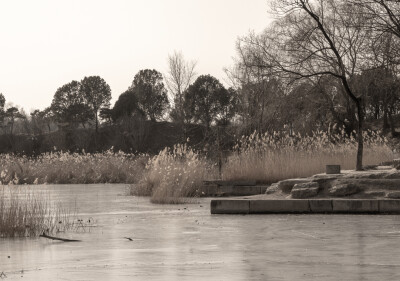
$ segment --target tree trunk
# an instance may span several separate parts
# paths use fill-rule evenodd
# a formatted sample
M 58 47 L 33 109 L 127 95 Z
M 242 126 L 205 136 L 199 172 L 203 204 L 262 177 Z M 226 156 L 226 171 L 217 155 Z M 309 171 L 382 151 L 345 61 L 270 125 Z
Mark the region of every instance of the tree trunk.
M 262 97 L 261 112 L 260 116 L 259 125 L 259 132 L 262 133 L 263 133 L 262 126 L 263 128 L 263 119 L 265 103 L 265 98 L 263 94 Z
M 378 120 L 380 115 L 380 111 L 379 106 L 375 106 L 374 117 L 375 120 Z
M 382 129 L 383 133 L 386 133 L 389 127 L 388 120 L 388 109 L 386 105 L 384 107 L 383 123 Z
M 180 133 L 181 137 L 181 142 L 185 142 L 187 138 L 186 133 L 185 119 L 183 107 L 183 101 L 182 96 L 183 95 L 179 94 L 179 100 L 178 111 L 178 115 L 179 121 L 178 119 Z
M 95 131 L 97 135 L 98 131 L 98 113 L 96 110 L 95 115 L 95 123 L 96 121 L 95 127 Z
M 364 114 L 362 106 L 361 100 L 359 97 L 356 102 L 358 120 L 357 137 L 358 142 L 357 153 L 356 170 L 360 172 L 363 168 L 363 130 Z
M 395 137 L 396 135 L 395 126 L 393 118 L 393 108 L 390 108 L 388 111 L 389 120 L 390 124 L 390 128 L 392 137 Z

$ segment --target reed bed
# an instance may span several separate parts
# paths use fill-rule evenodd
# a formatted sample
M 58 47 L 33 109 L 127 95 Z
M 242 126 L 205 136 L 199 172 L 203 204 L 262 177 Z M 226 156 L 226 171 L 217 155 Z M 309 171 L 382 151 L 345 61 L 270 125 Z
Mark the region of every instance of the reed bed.
M 44 193 L 38 192 L 25 187 L 9 186 L 0 186 L 0 237 L 32 237 L 37 236 L 43 233 L 50 234 L 56 232 L 65 231 L 69 229 L 73 226 L 73 214 L 68 210 L 63 208 L 60 204 L 50 203 L 49 196 Z
M 138 181 L 145 167 L 148 157 L 145 155 L 137 155 L 120 152 L 115 153 L 111 150 L 101 153 L 73 153 L 60 151 L 41 154 L 38 157 L 32 158 L 10 154 L 4 154 L 0 155 L 0 184 L 79 184 L 102 183 L 134 183 Z
M 340 164 L 342 169 L 354 169 L 356 162 L 357 142 L 354 137 L 347 137 L 343 131 L 338 134 L 330 134 L 326 132 L 317 131 L 311 136 L 289 136 L 285 134 L 278 133 L 268 134 L 259 134 L 255 132 L 251 135 L 246 137 L 242 137 L 236 146 L 233 153 L 227 158 L 222 170 L 222 178 L 225 180 L 247 180 L 249 179 L 264 183 L 271 183 L 290 178 L 305 177 L 324 172 L 326 164 Z M 387 140 L 378 133 L 370 132 L 365 132 L 364 139 L 364 144 L 363 165 L 370 165 L 376 164 L 393 159 L 393 153 L 388 144 Z
M 144 172 L 143 177 L 137 185 L 132 185 L 130 189 L 130 195 L 151 196 L 151 202 L 162 204 L 166 203 L 173 204 L 185 203 L 191 200 L 189 198 L 201 196 L 203 193 L 202 189 L 203 185 L 202 181 L 206 178 L 212 178 L 216 176 L 216 166 L 211 163 L 206 159 L 185 144 L 177 144 L 172 149 L 166 148 L 157 155 L 149 159 L 148 163 Z

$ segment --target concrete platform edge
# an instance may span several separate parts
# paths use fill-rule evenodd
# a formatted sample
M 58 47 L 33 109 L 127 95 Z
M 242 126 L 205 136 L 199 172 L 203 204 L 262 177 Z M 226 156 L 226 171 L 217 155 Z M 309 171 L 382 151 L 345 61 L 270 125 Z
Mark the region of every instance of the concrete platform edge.
M 288 214 L 292 213 L 311 214 L 396 214 L 400 214 L 400 199 L 213 199 L 211 202 L 211 214 Z

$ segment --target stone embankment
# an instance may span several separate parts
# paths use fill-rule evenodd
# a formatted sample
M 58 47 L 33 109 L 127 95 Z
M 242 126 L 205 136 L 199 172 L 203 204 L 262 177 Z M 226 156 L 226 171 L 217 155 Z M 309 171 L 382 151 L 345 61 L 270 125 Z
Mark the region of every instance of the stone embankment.
M 231 181 L 215 180 L 210 181 L 204 181 L 203 191 L 206 196 L 216 197 L 237 196 L 242 196 L 263 194 L 267 191 L 268 185 L 259 185 L 254 181 Z
M 332 214 L 336 213 L 341 214 L 400 214 L 400 200 L 386 199 L 299 199 L 268 199 L 245 198 L 241 199 L 236 199 L 214 200 L 211 201 L 211 214 L 262 214 L 285 213 L 319 213 Z
M 320 174 L 305 178 L 289 179 L 277 182 L 269 186 L 266 190 L 265 194 L 261 195 L 249 196 L 242 198 L 219 200 L 212 200 L 211 205 L 211 212 L 215 214 L 226 213 L 252 214 L 263 213 L 400 213 L 400 171 L 392 166 L 377 166 L 365 171 L 344 171 L 339 174 Z
M 275 194 L 279 196 L 284 196 L 288 199 L 321 198 L 336 198 L 345 197 L 349 199 L 366 199 L 389 198 L 400 198 L 400 171 L 389 166 L 377 166 L 374 170 L 360 171 L 345 171 L 340 174 L 318 174 L 308 178 L 290 179 L 281 181 L 273 184 L 266 189 L 266 194 Z

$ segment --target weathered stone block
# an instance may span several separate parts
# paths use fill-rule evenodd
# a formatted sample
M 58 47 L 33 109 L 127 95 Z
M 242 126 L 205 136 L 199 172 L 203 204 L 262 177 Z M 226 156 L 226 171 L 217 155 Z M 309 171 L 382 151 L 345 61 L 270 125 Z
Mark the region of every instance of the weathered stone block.
M 352 183 L 337 183 L 329 190 L 329 194 L 333 196 L 346 196 L 354 194 L 359 192 L 359 190 L 358 186 Z
M 268 194 L 272 194 L 278 191 L 279 189 L 278 183 L 274 183 L 272 184 L 267 188 L 265 193 Z
M 395 190 L 396 190 L 400 191 L 400 179 L 362 179 L 360 180 L 356 180 L 357 185 L 371 187 L 375 189 Z
M 348 213 L 375 213 L 379 212 L 379 204 L 378 200 L 360 199 L 348 199 L 346 200 L 332 200 L 333 212 Z
M 341 170 L 340 165 L 326 165 L 326 174 L 340 174 L 341 172 Z
M 368 191 L 364 193 L 366 194 L 365 195 L 372 198 L 381 197 L 382 197 L 386 196 L 386 192 L 384 191 Z
M 278 187 L 282 192 L 286 193 L 290 193 L 295 184 L 310 182 L 310 179 L 304 178 L 300 178 L 296 179 L 291 179 L 283 180 L 278 182 Z
M 393 192 L 389 192 L 387 195 L 388 198 L 395 199 L 400 199 L 400 191 L 395 191 Z
M 319 184 L 320 190 L 323 189 L 327 189 L 331 187 L 333 182 L 337 180 L 337 178 L 339 177 L 335 176 L 326 175 L 326 177 L 313 177 L 312 182 L 317 182 Z
M 390 172 L 384 175 L 384 178 L 389 179 L 400 179 L 400 172 L 398 171 L 392 171 L 394 172 Z
M 292 198 L 302 199 L 303 198 L 308 198 L 313 197 L 317 195 L 319 190 L 319 184 L 316 182 L 310 182 L 306 183 L 303 183 L 295 184 L 291 191 L 291 194 Z
M 310 209 L 312 213 L 331 213 L 333 210 L 332 200 L 328 199 L 318 199 L 314 200 L 313 199 L 309 200 Z
M 309 213 L 310 211 L 308 200 L 250 200 L 250 207 L 249 212 L 250 214 L 265 213 Z
M 220 200 L 211 200 L 211 214 L 248 214 L 249 212 L 249 200 L 227 200 L 222 199 Z

